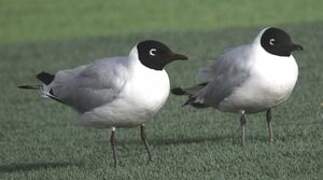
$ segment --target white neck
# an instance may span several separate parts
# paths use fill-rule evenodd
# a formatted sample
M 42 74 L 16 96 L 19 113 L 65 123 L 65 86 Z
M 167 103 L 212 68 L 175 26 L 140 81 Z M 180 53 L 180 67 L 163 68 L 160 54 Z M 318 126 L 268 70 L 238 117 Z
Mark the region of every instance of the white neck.
M 255 39 L 254 38 L 253 44 L 261 44 L 261 38 L 263 34 L 266 30 L 270 28 L 271 27 L 268 27 L 264 28 L 260 31 Z

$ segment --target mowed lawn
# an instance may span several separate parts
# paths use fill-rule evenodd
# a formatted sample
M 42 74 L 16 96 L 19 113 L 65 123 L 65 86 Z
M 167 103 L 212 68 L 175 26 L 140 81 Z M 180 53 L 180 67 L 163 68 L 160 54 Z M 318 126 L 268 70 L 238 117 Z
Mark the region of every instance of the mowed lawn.
M 323 15 L 320 9 L 323 4 L 318 0 L 305 1 L 297 0 L 257 2 L 253 1 L 225 1 L 204 1 L 200 3 L 196 1 L 120 1 L 119 4 L 113 1 L 63 1 L 18 1 L 0 0 L 0 171 L 0 179 L 168 179 L 323 179 L 323 60 Z M 274 144 L 267 144 L 267 132 L 264 113 L 248 116 L 246 146 L 239 146 L 239 124 L 237 115 L 210 110 L 200 110 L 180 107 L 186 99 L 170 95 L 169 100 L 160 113 L 146 125 L 147 134 L 154 160 L 147 165 L 147 155 L 139 136 L 139 128 L 127 129 L 117 129 L 117 151 L 119 158 L 119 165 L 117 169 L 113 168 L 113 161 L 109 139 L 110 131 L 103 129 L 88 129 L 75 126 L 77 114 L 69 108 L 58 103 L 40 98 L 37 92 L 25 91 L 15 88 L 19 84 L 36 83 L 33 75 L 43 70 L 54 72 L 62 68 L 70 68 L 80 64 L 90 63 L 94 59 L 109 56 L 126 55 L 135 43 L 144 39 L 157 39 L 166 43 L 173 49 L 189 56 L 191 60 L 184 62 L 176 62 L 166 67 L 173 86 L 188 86 L 197 82 L 195 76 L 198 69 L 209 62 L 227 48 L 251 41 L 261 28 L 269 25 L 275 25 L 288 31 L 295 41 L 303 45 L 306 50 L 295 53 L 299 66 L 300 76 L 295 90 L 287 102 L 273 110 Z

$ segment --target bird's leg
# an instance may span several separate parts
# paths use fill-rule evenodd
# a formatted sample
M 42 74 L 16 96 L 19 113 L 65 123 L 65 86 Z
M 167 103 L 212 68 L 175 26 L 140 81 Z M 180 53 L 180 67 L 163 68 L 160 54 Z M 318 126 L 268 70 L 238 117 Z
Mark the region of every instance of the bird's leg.
M 113 127 L 112 128 L 111 134 L 110 141 L 112 148 L 114 162 L 114 166 L 116 169 L 117 165 L 117 160 L 115 148 L 115 142 L 116 144 L 115 137 L 115 129 L 117 128 Z
M 266 118 L 268 130 L 269 138 L 269 142 L 270 144 L 273 140 L 273 136 L 271 122 L 272 117 L 271 113 L 271 109 L 268 109 L 266 113 Z
M 152 159 L 151 154 L 150 152 L 148 143 L 146 139 L 145 128 L 144 124 L 143 123 L 140 127 L 141 140 L 142 140 L 145 146 L 146 150 L 148 154 L 149 161 L 153 160 Z
M 240 121 L 241 135 L 241 145 L 244 146 L 245 142 L 245 130 L 246 120 L 245 111 L 241 111 Z

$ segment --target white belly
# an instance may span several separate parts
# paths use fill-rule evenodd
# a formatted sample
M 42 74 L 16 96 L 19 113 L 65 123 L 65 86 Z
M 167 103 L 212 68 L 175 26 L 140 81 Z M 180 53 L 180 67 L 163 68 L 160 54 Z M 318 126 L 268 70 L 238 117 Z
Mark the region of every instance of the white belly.
M 258 59 L 252 67 L 251 69 L 251 73 L 249 77 L 244 84 L 233 91 L 232 95 L 226 98 L 219 104 L 219 110 L 235 112 L 243 110 L 247 112 L 257 112 L 265 110 L 275 106 L 287 100 L 291 93 L 296 83 L 298 75 L 298 69 L 297 65 L 293 56 L 287 57 L 286 58 L 273 56 L 269 59 Z
M 124 88 L 116 100 L 110 103 L 95 109 L 82 115 L 81 118 L 80 124 L 84 126 L 89 126 L 101 128 L 116 127 L 130 127 L 137 126 L 145 122 L 153 117 L 160 109 L 165 103 L 168 97 L 170 89 L 170 85 L 168 76 L 165 70 L 160 71 L 150 70 L 149 68 L 148 73 L 144 70 L 139 73 L 135 73 L 129 80 L 124 87 Z

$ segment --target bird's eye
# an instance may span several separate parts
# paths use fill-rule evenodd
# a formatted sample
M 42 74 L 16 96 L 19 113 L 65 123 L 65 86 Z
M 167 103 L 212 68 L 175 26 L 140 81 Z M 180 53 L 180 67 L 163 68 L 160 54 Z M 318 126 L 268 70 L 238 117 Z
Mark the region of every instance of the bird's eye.
M 149 55 L 154 56 L 156 55 L 156 51 L 158 51 L 154 48 L 153 48 L 149 50 Z
M 272 47 L 275 43 L 277 41 L 273 38 L 272 37 L 269 41 L 269 43 Z

